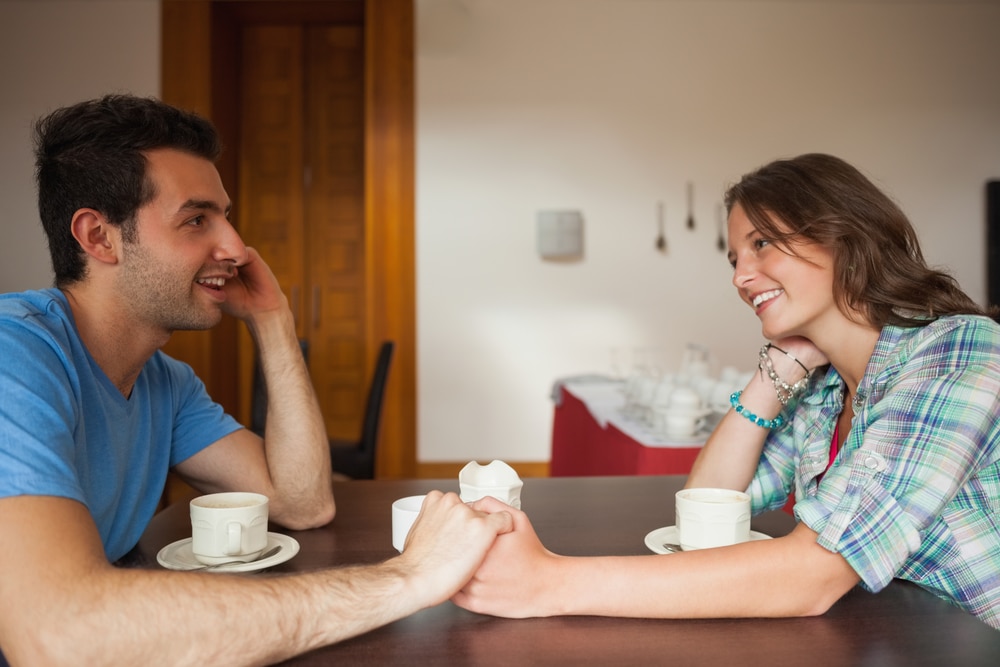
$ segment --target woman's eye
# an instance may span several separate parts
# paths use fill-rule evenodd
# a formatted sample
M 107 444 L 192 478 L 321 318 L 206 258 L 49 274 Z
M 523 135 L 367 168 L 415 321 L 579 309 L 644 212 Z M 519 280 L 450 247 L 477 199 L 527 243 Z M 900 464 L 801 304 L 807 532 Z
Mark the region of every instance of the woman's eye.
M 759 250 L 764 247 L 765 247 L 771 243 L 768 240 L 763 238 L 759 238 L 753 241 L 753 245 L 755 249 Z

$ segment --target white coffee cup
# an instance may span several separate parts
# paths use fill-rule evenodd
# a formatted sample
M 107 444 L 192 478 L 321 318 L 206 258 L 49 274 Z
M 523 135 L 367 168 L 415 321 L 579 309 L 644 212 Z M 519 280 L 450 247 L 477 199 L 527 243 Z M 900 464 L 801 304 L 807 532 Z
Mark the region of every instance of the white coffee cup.
M 728 489 L 710 488 L 692 488 L 679 491 L 675 497 L 675 517 L 681 548 L 687 550 L 727 546 L 748 541 L 750 537 L 750 525 L 751 511 L 749 495 L 743 492 Z
M 682 409 L 670 408 L 662 412 L 662 431 L 664 436 L 668 438 L 691 438 L 704 426 L 708 411 L 704 410 Z
M 189 505 L 192 527 L 192 553 L 198 561 L 209 565 L 233 561 L 252 561 L 265 550 L 268 540 L 268 519 L 269 501 L 265 495 L 247 492 L 226 492 L 201 496 L 191 500 Z
M 702 398 L 698 391 L 694 388 L 686 386 L 678 386 L 671 391 L 669 401 L 669 406 L 673 409 L 696 410 L 702 408 Z
M 406 540 L 414 522 L 418 516 L 426 495 L 418 495 L 401 498 L 392 503 L 392 543 L 394 548 L 402 554 Z

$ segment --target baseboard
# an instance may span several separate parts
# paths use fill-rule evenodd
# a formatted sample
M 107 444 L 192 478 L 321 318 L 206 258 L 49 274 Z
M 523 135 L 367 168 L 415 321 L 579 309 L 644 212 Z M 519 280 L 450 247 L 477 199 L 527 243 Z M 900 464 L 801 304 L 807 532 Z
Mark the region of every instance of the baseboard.
M 468 462 L 417 462 L 417 478 L 424 479 L 442 479 L 457 478 L 460 471 Z M 523 478 L 549 477 L 550 462 L 506 462 Z

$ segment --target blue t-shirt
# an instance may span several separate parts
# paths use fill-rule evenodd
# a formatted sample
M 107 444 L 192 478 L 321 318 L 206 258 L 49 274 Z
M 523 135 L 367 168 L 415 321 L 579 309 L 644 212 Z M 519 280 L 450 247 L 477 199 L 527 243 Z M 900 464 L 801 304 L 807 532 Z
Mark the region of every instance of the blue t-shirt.
M 162 494 L 169 469 L 242 426 L 209 398 L 203 384 L 190 367 L 158 351 L 144 365 L 127 400 L 89 354 L 79 336 L 67 301 L 61 290 L 51 289 L 0 295 L 0 497 L 39 495 L 66 497 L 84 503 L 96 523 L 108 560 L 115 562 L 133 548 L 152 517 Z

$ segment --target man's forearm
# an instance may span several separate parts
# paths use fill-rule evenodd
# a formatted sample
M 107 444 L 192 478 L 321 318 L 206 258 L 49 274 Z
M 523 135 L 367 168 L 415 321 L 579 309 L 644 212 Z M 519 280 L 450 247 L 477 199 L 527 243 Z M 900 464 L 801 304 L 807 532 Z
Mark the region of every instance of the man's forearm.
M 379 566 L 351 567 L 295 577 L 247 576 L 119 570 L 110 568 L 91 578 L 88 585 L 72 589 L 44 611 L 44 617 L 19 641 L 3 646 L 13 664 L 107 664 L 238 665 L 270 664 L 365 632 L 415 612 L 423 605 L 412 596 L 401 571 L 389 562 Z
M 331 484 L 331 467 L 328 440 L 324 422 L 310 377 L 301 353 L 290 311 L 285 311 L 259 318 L 250 327 L 257 346 L 268 395 L 266 426 L 264 437 L 266 459 L 274 491 L 271 496 L 271 517 L 280 524 L 295 528 L 311 527 L 331 520 L 334 511 Z

